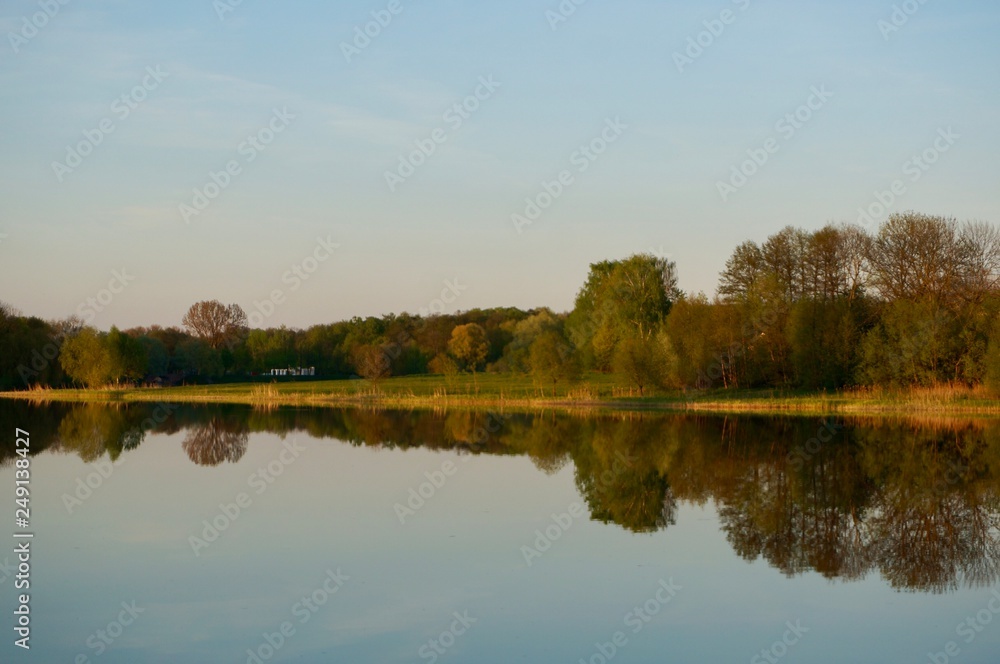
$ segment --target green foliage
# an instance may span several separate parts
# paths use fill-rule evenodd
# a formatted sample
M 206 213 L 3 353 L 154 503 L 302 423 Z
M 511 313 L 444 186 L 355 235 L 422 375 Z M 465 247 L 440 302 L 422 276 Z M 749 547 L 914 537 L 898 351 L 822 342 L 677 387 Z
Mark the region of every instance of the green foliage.
M 170 356 L 166 346 L 159 338 L 144 335 L 137 338 L 137 341 L 142 347 L 145 353 L 146 361 L 145 374 L 155 376 L 161 376 L 167 374 L 169 370 Z
M 637 254 L 623 260 L 592 263 L 587 281 L 577 297 L 574 311 L 567 322 L 570 339 L 577 348 L 583 349 L 583 359 L 590 367 L 605 370 L 610 367 L 616 347 L 621 339 L 634 335 L 648 340 L 658 331 L 672 304 L 680 295 L 677 286 L 675 264 L 648 254 Z
M 460 367 L 454 359 L 445 352 L 436 356 L 429 362 L 428 367 L 429 371 L 433 373 L 448 376 L 452 376 L 459 373 Z
M 147 357 L 145 347 L 136 339 L 120 332 L 117 328 L 113 326 L 104 340 L 107 347 L 109 366 L 109 371 L 112 381 L 117 384 L 123 381 L 139 381 L 146 375 Z
M 530 348 L 541 335 L 551 332 L 560 335 L 561 322 L 549 309 L 542 309 L 537 313 L 512 325 L 511 339 L 504 349 L 501 370 L 526 373 L 532 370 L 529 356 Z
M 699 385 L 705 374 L 721 355 L 722 348 L 719 340 L 716 336 L 718 329 L 715 319 L 719 308 L 726 305 L 712 305 L 702 293 L 696 296 L 683 298 L 675 303 L 666 321 L 665 332 L 671 344 L 675 359 L 671 369 L 671 378 L 681 385 L 690 386 Z
M 572 382 L 578 380 L 581 374 L 581 368 L 579 360 L 574 350 L 563 336 L 555 330 L 550 329 L 539 334 L 531 344 L 529 352 L 529 362 L 532 375 L 539 381 L 552 385 L 554 393 L 556 383 L 565 382 Z
M 1000 316 L 995 319 L 988 343 L 988 349 L 984 361 L 984 376 L 986 385 L 995 396 L 1000 397 Z
M 666 336 L 659 336 L 652 338 L 645 338 L 637 336 L 632 336 L 624 339 L 619 343 L 615 351 L 613 363 L 615 374 L 639 390 L 641 396 L 649 389 L 668 387 L 671 371 L 671 353 L 669 345 L 665 344 Z
M 930 385 L 959 378 L 955 372 L 961 353 L 959 330 L 954 316 L 930 302 L 919 303 L 906 300 L 898 300 L 886 306 L 879 322 L 864 336 L 861 346 L 861 360 L 859 370 L 859 382 L 869 385 Z
M 34 317 L 28 318 L 20 316 L 12 309 L 0 303 L 0 386 L 3 390 L 28 387 L 32 385 L 58 385 L 63 379 L 62 368 L 56 360 L 59 346 L 54 326 Z
M 490 349 L 488 338 L 483 327 L 475 323 L 471 323 L 454 328 L 448 347 L 449 352 L 463 368 L 474 373 L 485 361 Z
M 97 330 L 87 327 L 75 335 L 65 340 L 60 350 L 59 361 L 68 376 L 74 381 L 91 388 L 103 387 L 114 379 L 111 354 L 105 335 L 100 334 Z
M 790 359 L 796 385 L 811 389 L 826 388 L 835 389 L 852 383 L 856 372 L 858 361 L 858 350 L 863 334 L 862 302 L 852 302 L 844 297 L 828 301 L 805 299 L 793 304 L 788 320 L 787 335 L 790 348 Z
M 242 309 L 213 300 L 194 304 L 183 319 L 186 329 L 154 327 L 104 333 L 80 329 L 79 321 L 48 322 L 26 317 L 0 302 L 0 389 L 75 383 L 97 386 L 155 376 L 209 380 L 296 366 L 315 367 L 319 376 L 478 372 L 532 374 L 536 383 L 563 384 L 582 368 L 605 373 L 614 370 L 640 389 L 666 384 L 698 388 L 800 387 L 833 389 L 855 384 L 909 386 L 948 382 L 978 385 L 988 381 L 1000 393 L 1000 343 L 995 325 L 1000 309 L 1000 231 L 990 225 L 910 213 L 893 215 L 873 234 L 858 226 L 827 226 L 812 232 L 787 226 L 759 243 L 750 240 L 737 246 L 721 273 L 716 299 L 679 293 L 674 264 L 647 253 L 593 264 L 569 314 L 505 307 L 457 312 L 358 318 L 301 329 L 277 328 L 248 330 Z M 373 367 L 364 357 L 382 357 Z
M 284 327 L 276 329 L 258 330 L 251 330 L 246 338 L 245 347 L 251 362 L 252 370 L 259 372 L 265 372 L 277 368 L 285 368 L 298 365 L 295 343 L 296 339 L 295 332 Z
M 224 369 L 220 352 L 207 343 L 199 339 L 189 339 L 180 343 L 176 350 L 176 360 L 178 368 L 186 374 L 208 377 L 214 377 L 222 375 Z

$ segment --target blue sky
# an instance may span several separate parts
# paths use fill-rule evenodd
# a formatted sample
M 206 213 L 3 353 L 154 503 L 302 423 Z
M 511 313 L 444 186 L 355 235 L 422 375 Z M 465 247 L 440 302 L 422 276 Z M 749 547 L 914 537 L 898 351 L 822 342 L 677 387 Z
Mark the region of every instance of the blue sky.
M 815 229 L 828 222 L 853 221 L 898 179 L 905 189 L 887 208 L 999 222 L 1000 214 L 996 162 L 1000 100 L 1000 6 L 983 1 L 911 0 L 890 33 L 894 2 L 717 1 L 701 3 L 589 0 L 552 28 L 559 2 L 281 2 L 246 0 L 220 16 L 212 0 L 166 2 L 69 0 L 36 32 L 23 30 L 39 2 L 0 1 L 0 111 L 4 120 L 0 143 L 0 299 L 44 318 L 65 317 L 96 297 L 94 325 L 178 324 L 188 305 L 205 298 L 238 303 L 270 325 L 304 326 L 362 315 L 431 309 L 447 290 L 445 310 L 506 305 L 568 309 L 592 262 L 649 250 L 676 260 L 683 290 L 714 292 L 717 275 L 735 244 L 763 238 L 788 224 Z M 777 150 L 725 201 L 718 184 L 771 139 Z M 517 229 L 512 219 L 565 171 L 571 181 L 532 224 Z M 232 161 L 238 170 L 201 213 L 186 218 L 181 210 Z M 415 141 L 434 143 L 434 153 L 391 191 L 385 177 L 415 150 Z M 364 48 L 346 58 L 342 45 L 373 20 L 372 11 L 393 17 Z M 101 138 L 70 172 L 52 167 L 88 137 Z M 705 47 L 679 71 L 674 57 L 700 35 Z M 595 140 L 606 147 L 581 173 L 579 149 Z M 905 163 L 926 150 L 936 159 L 914 179 Z M 478 90 L 481 96 L 458 123 L 448 110 Z M 790 136 L 776 123 L 798 110 L 805 119 Z M 599 140 L 609 121 L 625 128 L 605 146 Z M 127 286 L 107 290 L 115 269 L 132 277 Z M 833 96 L 803 111 L 815 88 Z M 486 95 L 481 79 L 500 85 Z

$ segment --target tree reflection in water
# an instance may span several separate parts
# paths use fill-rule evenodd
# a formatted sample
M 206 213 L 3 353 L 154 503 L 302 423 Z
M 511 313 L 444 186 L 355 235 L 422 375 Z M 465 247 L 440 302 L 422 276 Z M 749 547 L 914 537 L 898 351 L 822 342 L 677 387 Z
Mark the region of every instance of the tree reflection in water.
M 274 409 L 265 411 L 238 407 L 181 407 L 153 433 L 184 433 L 182 446 L 193 462 L 209 467 L 242 459 L 252 432 L 303 433 L 315 438 L 334 438 L 351 445 L 396 449 L 421 448 L 480 455 L 520 455 L 529 457 L 540 470 L 553 475 L 571 463 L 575 482 L 594 519 L 642 534 L 671 528 L 681 504 L 715 505 L 726 538 L 737 554 L 748 561 L 762 559 L 789 576 L 813 570 L 830 579 L 857 580 L 877 570 L 896 589 L 943 593 L 961 586 L 985 587 L 1000 579 L 1000 422 L 988 420 L 944 421 L 846 420 L 830 441 L 800 453 L 823 425 L 815 418 L 713 417 L 663 413 L 557 414 L 551 412 L 498 415 L 471 411 L 415 411 Z M 75 453 L 90 463 L 106 453 L 114 457 L 141 444 L 148 410 L 141 406 L 49 406 L 33 408 L 21 404 L 0 406 L 33 431 L 33 448 Z M 4 466 L 15 457 L 10 440 L 0 452 Z
M 193 427 L 186 436 L 182 445 L 189 458 L 195 463 L 201 466 L 216 466 L 226 462 L 237 463 L 247 451 L 249 436 L 249 430 L 245 424 L 224 420 L 220 418 L 212 418 L 209 422 Z

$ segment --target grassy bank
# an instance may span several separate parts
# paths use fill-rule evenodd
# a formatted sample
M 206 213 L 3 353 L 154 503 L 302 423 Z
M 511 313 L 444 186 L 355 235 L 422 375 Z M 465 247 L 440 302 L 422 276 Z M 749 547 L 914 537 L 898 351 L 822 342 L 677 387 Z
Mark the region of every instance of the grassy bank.
M 759 413 L 945 414 L 1000 415 L 1000 401 L 981 389 L 952 387 L 918 388 L 903 390 L 876 389 L 823 393 L 786 390 L 719 390 L 659 392 L 644 396 L 608 375 L 592 374 L 574 385 L 539 386 L 529 376 L 502 374 L 397 377 L 382 381 L 376 386 L 361 380 L 310 381 L 256 384 L 239 383 L 203 386 L 85 390 L 37 390 L 0 393 L 0 397 L 62 402 L 132 402 L 233 403 L 267 407 L 294 405 L 309 406 L 334 406 L 357 405 L 389 407 L 585 408 L 664 409 L 721 413 Z

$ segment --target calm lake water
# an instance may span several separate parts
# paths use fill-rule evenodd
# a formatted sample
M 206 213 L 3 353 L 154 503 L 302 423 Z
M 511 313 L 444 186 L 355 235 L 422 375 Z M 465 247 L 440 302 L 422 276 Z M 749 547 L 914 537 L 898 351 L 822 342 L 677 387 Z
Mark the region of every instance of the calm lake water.
M 578 415 L 174 407 L 34 406 L 0 401 L 3 464 L 0 473 L 10 530 L 14 534 L 15 426 L 31 433 L 31 651 L 15 648 L 12 618 L 16 603 L 13 543 L 0 552 L 0 584 L 7 621 L 0 652 L 2 662 L 202 662 L 499 663 L 934 662 L 991 663 L 1000 659 L 1000 422 L 992 420 L 920 422 L 714 417 L 653 413 L 614 413 Z

